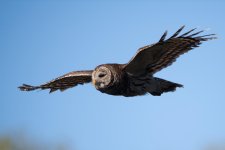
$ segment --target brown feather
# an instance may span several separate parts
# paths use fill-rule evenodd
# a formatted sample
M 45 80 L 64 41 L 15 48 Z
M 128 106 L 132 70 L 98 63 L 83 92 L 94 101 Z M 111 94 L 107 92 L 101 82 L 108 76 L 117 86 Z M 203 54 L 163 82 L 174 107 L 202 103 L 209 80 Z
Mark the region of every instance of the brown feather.
M 128 62 L 124 68 L 124 69 L 127 73 L 135 76 L 139 76 L 150 73 L 153 74 L 170 65 L 174 62 L 175 62 L 178 57 L 183 54 L 196 47 L 197 47 L 204 41 L 215 39 L 214 34 L 205 35 L 201 36 L 193 37 L 199 34 L 204 31 L 201 31 L 197 32 L 190 35 L 189 34 L 196 29 L 193 29 L 187 32 L 180 36 L 178 36 L 184 27 L 183 25 L 176 33 L 172 35 L 169 39 L 165 40 L 164 41 L 166 34 L 165 32 L 157 44 L 149 45 L 143 47 L 139 49 L 135 56 Z
M 51 81 L 46 83 L 39 86 L 33 86 L 25 84 L 24 84 L 18 88 L 23 91 L 30 91 L 38 89 L 42 89 L 42 90 L 46 89 L 50 89 L 50 93 L 51 93 L 57 90 L 63 91 L 67 89 L 75 86 L 79 84 L 82 84 L 91 82 L 92 69 L 87 71 L 76 71 L 68 73 Z

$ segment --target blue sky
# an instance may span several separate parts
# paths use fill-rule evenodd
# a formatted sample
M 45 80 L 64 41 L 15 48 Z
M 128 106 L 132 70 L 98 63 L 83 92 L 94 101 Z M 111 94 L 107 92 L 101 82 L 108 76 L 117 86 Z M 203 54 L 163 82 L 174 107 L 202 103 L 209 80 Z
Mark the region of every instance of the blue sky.
M 103 1 L 55 1 L 0 1 L 0 51 L 1 55 L 0 64 L 1 68 L 0 89 L 1 93 L 0 104 L 0 135 L 21 131 L 34 138 L 47 143 L 64 142 L 79 150 L 147 150 L 151 149 L 158 150 L 200 150 L 212 143 L 225 142 L 225 100 L 224 83 L 225 71 L 224 67 L 225 61 L 224 39 L 225 35 L 225 23 L 224 19 L 225 9 L 225 1 L 189 1 L 185 2 L 175 1 L 168 2 L 160 1 L 144 1 L 114 1 L 109 2 Z M 126 63 L 135 53 L 138 48 L 158 41 L 163 32 L 168 29 L 170 35 L 182 25 L 186 25 L 185 31 L 192 28 L 207 29 L 206 33 L 216 33 L 219 38 L 205 43 L 192 51 L 182 56 L 171 66 L 156 74 L 156 76 L 172 81 L 183 84 L 184 88 L 179 89 L 173 93 L 167 93 L 158 98 L 150 95 L 130 98 L 106 95 L 99 92 L 90 84 L 70 89 L 62 93 L 57 92 L 48 95 L 48 91 L 22 92 L 16 88 L 23 83 L 38 85 L 73 70 L 94 69 L 97 65 L 105 63 Z

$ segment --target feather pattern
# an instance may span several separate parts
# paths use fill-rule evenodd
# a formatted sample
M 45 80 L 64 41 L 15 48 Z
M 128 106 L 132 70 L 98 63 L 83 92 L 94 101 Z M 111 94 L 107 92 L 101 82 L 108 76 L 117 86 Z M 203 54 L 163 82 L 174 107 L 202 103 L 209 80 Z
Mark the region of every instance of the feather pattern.
M 192 32 L 196 29 L 193 29 L 185 33 L 180 36 L 179 35 L 184 28 L 184 26 L 183 26 L 177 30 L 170 38 L 166 39 L 166 31 L 160 39 L 159 42 L 152 45 L 148 45 L 139 49 L 137 53 L 129 62 L 124 68 L 125 71 L 132 75 L 137 76 L 138 76 L 149 73 L 153 74 L 170 65 L 174 62 L 175 62 L 178 57 L 183 54 L 196 47 L 197 47 L 204 41 L 215 39 L 214 34 L 203 35 L 199 36 L 198 35 L 204 31 L 204 30 L 193 33 Z
M 46 83 L 39 86 L 33 86 L 25 84 L 24 84 L 18 88 L 23 91 L 30 91 L 38 89 L 42 89 L 42 90 L 46 89 L 50 89 L 50 93 L 51 93 L 57 90 L 63 91 L 67 89 L 79 85 L 77 84 L 82 84 L 91 82 L 91 79 L 92 71 L 90 70 L 86 71 L 76 71 L 68 73 L 55 79 L 51 81 Z

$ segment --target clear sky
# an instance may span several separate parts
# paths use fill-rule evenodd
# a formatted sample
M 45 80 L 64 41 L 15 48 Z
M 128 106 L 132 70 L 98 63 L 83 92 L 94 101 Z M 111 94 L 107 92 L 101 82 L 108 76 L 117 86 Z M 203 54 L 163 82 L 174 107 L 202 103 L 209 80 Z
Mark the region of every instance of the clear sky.
M 47 143 L 62 141 L 67 143 L 78 150 L 200 150 L 212 143 L 225 142 L 225 48 L 225 21 L 224 17 L 225 11 L 225 1 L 190 1 L 182 2 L 174 0 L 170 2 L 164 1 L 114 1 L 109 2 L 99 1 L 31 1 L 0 1 L 0 64 L 1 68 L 0 89 L 1 93 L 0 102 L 0 135 L 22 131 L 34 138 Z M 181 25 L 186 25 L 185 31 L 192 28 L 207 29 L 206 33 L 216 33 L 219 39 L 203 43 L 201 46 L 182 56 L 171 66 L 156 74 L 156 76 L 172 81 L 183 84 L 185 88 L 179 88 L 176 92 L 163 94 L 160 98 L 149 95 L 130 98 L 103 94 L 98 91 L 90 84 L 80 86 L 61 92 L 57 92 L 50 94 L 46 91 L 22 92 L 16 88 L 23 83 L 38 85 L 73 70 L 94 69 L 97 65 L 105 63 L 126 63 L 135 53 L 138 48 L 157 41 L 166 29 L 172 35 Z

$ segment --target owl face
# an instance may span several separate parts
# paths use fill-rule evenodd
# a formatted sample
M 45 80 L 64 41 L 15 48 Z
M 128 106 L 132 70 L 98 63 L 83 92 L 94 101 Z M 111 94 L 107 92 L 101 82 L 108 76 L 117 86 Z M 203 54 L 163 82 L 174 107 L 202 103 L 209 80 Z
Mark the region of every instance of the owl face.
M 92 76 L 92 80 L 93 84 L 95 87 L 95 88 L 99 90 L 100 89 L 104 89 L 110 86 L 113 81 L 113 75 L 110 69 L 104 66 L 100 66 L 98 67 L 93 71 Z

